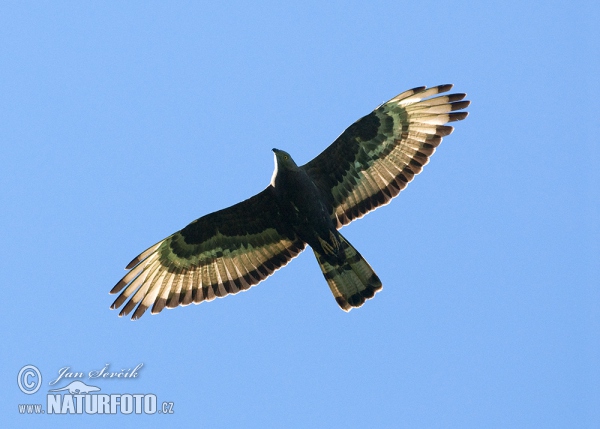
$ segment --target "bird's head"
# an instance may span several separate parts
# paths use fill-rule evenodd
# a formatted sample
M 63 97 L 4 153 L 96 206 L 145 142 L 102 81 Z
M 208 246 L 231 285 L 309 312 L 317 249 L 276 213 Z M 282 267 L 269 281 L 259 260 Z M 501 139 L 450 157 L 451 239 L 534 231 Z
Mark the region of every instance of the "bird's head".
M 292 170 L 298 168 L 296 164 L 292 158 L 287 152 L 273 148 L 274 156 L 275 166 L 271 181 L 271 186 L 275 187 L 277 182 L 277 178 L 280 171 Z
M 297 168 L 296 164 L 292 158 L 287 152 L 277 149 L 273 148 L 273 151 L 275 155 L 275 165 L 276 171 L 278 168 L 283 169 L 290 169 Z

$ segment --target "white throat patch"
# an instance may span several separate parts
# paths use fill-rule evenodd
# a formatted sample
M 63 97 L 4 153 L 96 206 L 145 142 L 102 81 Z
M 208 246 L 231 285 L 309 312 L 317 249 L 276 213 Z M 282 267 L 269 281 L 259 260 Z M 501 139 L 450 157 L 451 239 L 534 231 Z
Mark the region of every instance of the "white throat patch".
M 271 186 L 275 187 L 275 182 L 278 171 L 277 155 L 274 152 L 274 164 L 275 162 L 274 171 L 270 182 Z

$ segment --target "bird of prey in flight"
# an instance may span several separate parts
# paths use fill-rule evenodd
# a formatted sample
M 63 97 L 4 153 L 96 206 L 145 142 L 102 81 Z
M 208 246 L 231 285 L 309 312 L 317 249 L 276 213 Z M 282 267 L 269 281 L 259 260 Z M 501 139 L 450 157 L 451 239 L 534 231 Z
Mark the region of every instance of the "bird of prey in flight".
M 287 152 L 274 148 L 275 167 L 270 184 L 260 193 L 228 208 L 205 215 L 144 251 L 127 265 L 128 273 L 111 289 L 110 294 L 120 293 L 110 308 L 119 308 L 128 300 L 118 315 L 123 317 L 134 310 L 132 319 L 139 319 L 150 306 L 153 314 L 181 305 L 196 304 L 244 291 L 264 280 L 295 257 L 308 245 L 312 248 L 322 272 L 339 306 L 346 311 L 360 306 L 382 289 L 381 281 L 369 264 L 339 231 L 342 226 L 389 202 L 420 172 L 444 137 L 454 131 L 447 123 L 467 118 L 467 112 L 461 111 L 469 105 L 464 93 L 439 95 L 452 89 L 452 84 L 430 87 L 418 87 L 401 93 L 351 125 L 324 151 L 305 165 L 298 166 Z

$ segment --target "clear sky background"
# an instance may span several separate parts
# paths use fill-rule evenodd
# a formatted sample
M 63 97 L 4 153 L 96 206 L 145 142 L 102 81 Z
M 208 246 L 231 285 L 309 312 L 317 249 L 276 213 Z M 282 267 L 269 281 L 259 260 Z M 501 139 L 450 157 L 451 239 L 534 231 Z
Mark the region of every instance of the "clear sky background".
M 406 2 L 190 2 L 73 2 L 3 2 L 0 6 L 0 258 L 2 273 L 0 416 L 1 427 L 99 427 L 304 428 L 327 427 L 591 428 L 600 426 L 600 176 L 599 172 L 600 14 L 597 2 Z M 123 274 L 125 265 L 141 251 L 200 216 L 250 197 L 268 185 L 273 169 L 272 147 L 288 150 L 300 165 L 318 154 L 350 124 L 396 94 L 414 86 L 452 83 L 471 100 L 470 114 L 443 143 L 421 175 L 389 205 L 344 228 L 343 233 L 373 266 L 385 285 L 376 298 L 347 314 L 338 308 L 310 250 L 251 291 L 204 304 L 171 310 L 133 322 L 108 309 L 114 298 L 107 293 Z M 63 416 L 18 414 L 18 404 L 43 403 L 60 367 L 87 373 L 108 364 L 114 372 L 141 364 L 145 364 L 136 380 L 82 380 L 100 387 L 104 393 L 155 393 L 160 401 L 175 402 L 173 415 Z M 28 397 L 17 386 L 17 373 L 26 364 L 36 365 L 43 375 L 41 390 Z

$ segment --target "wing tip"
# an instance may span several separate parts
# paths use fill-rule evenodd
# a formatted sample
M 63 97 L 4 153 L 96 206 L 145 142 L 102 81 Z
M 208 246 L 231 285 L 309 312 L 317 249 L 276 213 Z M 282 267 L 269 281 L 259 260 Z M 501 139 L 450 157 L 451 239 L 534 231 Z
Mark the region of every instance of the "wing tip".
M 466 100 L 462 101 L 456 101 L 450 102 L 451 110 L 452 111 L 461 110 L 467 108 L 470 104 L 471 103 L 469 100 Z
M 144 314 L 148 308 L 147 306 L 143 305 L 140 304 L 137 308 L 134 313 L 131 317 L 131 320 L 134 321 L 140 319 Z
M 129 270 L 136 266 L 141 260 L 139 256 L 135 258 L 130 262 L 129 263 L 125 268 L 127 270 Z
M 454 84 L 447 83 L 449 84 L 444 84 L 436 86 L 435 88 L 437 89 L 438 93 L 441 93 L 446 92 L 453 88 Z
M 383 105 L 394 102 L 399 102 L 406 98 L 408 98 L 412 96 L 425 90 L 426 90 L 426 86 L 418 86 L 420 87 L 415 87 L 405 91 L 397 95 L 388 101 L 384 103 L 383 104 Z
M 124 279 L 121 279 L 109 292 L 109 294 L 115 294 L 121 291 L 123 288 L 123 287 L 128 283 L 122 280 Z
M 137 303 L 134 302 L 132 298 L 123 308 L 120 312 L 119 315 L 120 317 L 125 316 L 127 316 L 133 309 Z
M 415 87 L 407 91 L 405 91 L 405 93 L 412 92 L 412 94 L 419 93 L 417 92 L 422 92 L 422 91 L 427 89 L 427 87 L 425 86 L 417 86 L 419 87 Z
M 448 122 L 450 122 L 459 121 L 464 119 L 468 116 L 468 112 L 452 112 L 448 114 Z
M 166 306 L 167 302 L 168 301 L 164 298 L 158 298 L 155 302 L 152 308 L 151 313 L 152 315 L 160 313 Z
M 454 131 L 454 127 L 446 125 L 440 125 L 436 127 L 436 131 L 435 132 L 436 136 L 443 137 L 450 135 Z

